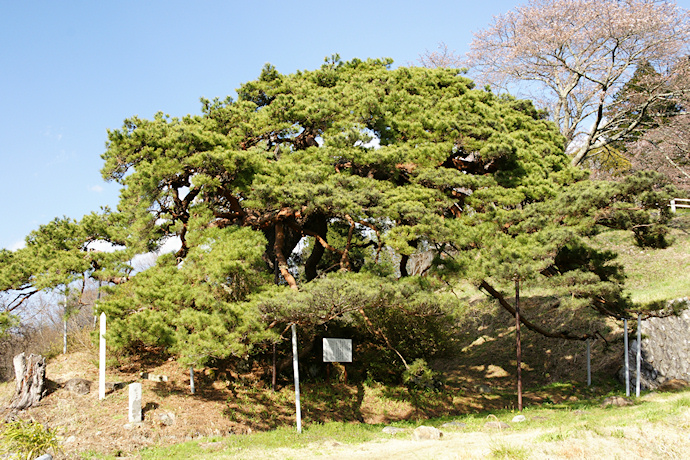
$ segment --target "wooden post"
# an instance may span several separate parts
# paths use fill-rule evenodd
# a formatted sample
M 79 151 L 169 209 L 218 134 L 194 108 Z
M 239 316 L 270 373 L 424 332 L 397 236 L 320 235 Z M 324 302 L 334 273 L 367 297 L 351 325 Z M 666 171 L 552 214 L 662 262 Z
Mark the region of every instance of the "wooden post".
M 590 339 L 587 339 L 586 341 L 587 355 L 586 359 L 587 363 L 587 387 L 591 386 L 591 346 Z
M 640 374 L 641 370 L 641 316 L 642 315 L 638 314 L 637 319 L 637 345 L 636 368 L 636 397 L 640 397 L 641 378 Z
M 106 316 L 103 311 L 100 316 L 100 332 L 99 355 L 99 400 L 103 400 L 105 397 L 105 372 L 106 350 L 106 341 L 105 337 L 106 333 Z
M 630 371 L 629 367 L 628 338 L 628 323 L 627 318 L 624 318 L 624 340 L 625 356 L 624 360 L 625 366 L 625 380 L 626 396 L 630 396 Z
M 63 355 L 65 355 L 67 350 L 67 319 L 66 317 L 67 316 L 63 317 Z
M 670 203 L 672 213 L 676 213 L 676 204 L 675 199 L 672 199 Z
M 515 302 L 516 316 L 515 314 L 516 322 L 516 337 L 517 359 L 517 387 L 518 407 L 518 411 L 522 411 L 522 386 L 521 363 L 521 346 L 520 323 L 519 293 L 519 278 L 516 277 L 515 284 L 516 295 Z
M 63 294 L 63 355 L 65 355 L 67 350 L 67 298 L 66 294 L 67 293 Z
M 301 407 L 300 402 L 299 379 L 298 358 L 297 341 L 296 324 L 291 324 L 292 338 L 293 362 L 294 379 L 295 385 L 295 395 L 296 417 L 297 432 L 301 434 Z
M 194 367 L 192 366 L 191 365 L 189 369 L 190 379 L 190 388 L 191 394 L 195 394 L 195 390 L 194 373 Z

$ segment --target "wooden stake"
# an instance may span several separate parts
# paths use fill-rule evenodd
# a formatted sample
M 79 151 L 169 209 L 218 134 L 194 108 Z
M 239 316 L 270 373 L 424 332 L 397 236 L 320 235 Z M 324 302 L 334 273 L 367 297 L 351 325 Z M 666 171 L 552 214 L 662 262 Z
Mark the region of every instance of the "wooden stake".
M 276 391 L 277 379 L 277 347 L 276 343 L 273 343 L 272 356 L 272 391 L 274 392 Z
M 638 314 L 637 319 L 637 345 L 636 368 L 636 397 L 640 397 L 641 378 L 640 374 L 641 370 L 641 316 L 642 315 Z
M 106 341 L 105 337 L 106 333 L 106 316 L 103 311 L 100 316 L 100 329 L 99 352 L 99 400 L 103 400 L 105 397 L 105 372 L 106 350 Z
M 296 324 L 291 324 L 292 336 L 293 362 L 294 379 L 295 385 L 295 395 L 296 417 L 297 432 L 301 433 L 302 430 L 301 425 L 301 407 L 300 402 L 299 379 L 298 358 L 297 341 Z
M 190 388 L 191 394 L 195 394 L 195 389 L 194 374 L 194 370 L 193 366 L 190 366 L 189 370 L 190 378 Z
M 626 396 L 630 397 L 630 376 L 629 361 L 628 338 L 628 323 L 627 318 L 624 318 L 624 340 L 625 356 L 624 360 L 625 366 L 625 380 Z
M 590 339 L 586 339 L 587 355 L 586 360 L 587 364 L 587 387 L 591 386 L 591 346 Z

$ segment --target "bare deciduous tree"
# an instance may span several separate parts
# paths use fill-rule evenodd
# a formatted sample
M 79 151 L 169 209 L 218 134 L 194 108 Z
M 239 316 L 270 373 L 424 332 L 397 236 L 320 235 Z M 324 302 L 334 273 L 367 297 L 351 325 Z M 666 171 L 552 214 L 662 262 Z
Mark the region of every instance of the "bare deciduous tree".
M 674 95 L 668 98 L 668 103 L 672 104 L 678 109 L 670 113 L 659 112 L 653 113 L 654 126 L 637 139 L 627 144 L 625 149 L 630 159 L 633 169 L 646 169 L 655 170 L 663 173 L 677 186 L 686 190 L 690 190 L 690 114 L 688 110 L 690 106 L 690 61 L 686 59 L 673 68 L 672 76 L 669 80 L 667 93 Z
M 462 68 L 464 64 L 464 58 L 456 53 L 455 50 L 449 50 L 448 46 L 444 43 L 440 42 L 437 47 L 437 51 L 424 50 L 426 51 L 418 56 L 417 63 L 419 66 L 427 68 Z
M 663 74 L 688 51 L 689 26 L 688 13 L 671 1 L 633 0 L 530 0 L 528 4 L 496 17 L 488 28 L 475 34 L 467 60 L 480 81 L 502 89 L 514 90 L 517 83 L 522 92 L 546 106 L 566 139 L 566 146 L 572 154 L 572 164 L 581 164 L 591 152 L 622 139 L 639 127 L 636 121 L 630 122 L 630 113 L 644 118 L 646 108 L 665 95 L 660 92 L 652 92 L 629 107 L 627 117 L 612 107 L 616 102 L 614 96 L 631 77 L 636 68 L 647 61 Z M 628 124 L 621 130 L 623 117 Z M 611 117 L 610 112 L 620 116 Z

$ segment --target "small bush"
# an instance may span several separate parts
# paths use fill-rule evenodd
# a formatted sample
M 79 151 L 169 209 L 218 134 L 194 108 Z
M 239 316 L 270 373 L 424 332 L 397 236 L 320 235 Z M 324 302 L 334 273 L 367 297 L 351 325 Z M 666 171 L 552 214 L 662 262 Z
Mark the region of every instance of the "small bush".
M 427 362 L 422 359 L 416 359 L 403 374 L 403 380 L 405 384 L 411 387 L 427 390 L 436 390 L 441 388 L 442 384 L 434 371 L 429 368 Z
M 655 225 L 641 225 L 633 227 L 633 231 L 636 244 L 641 247 L 647 247 L 659 249 L 663 249 L 668 247 L 669 243 L 667 239 L 668 232 L 668 228 L 663 225 L 653 224 Z
M 12 458 L 14 458 L 30 460 L 44 454 L 51 449 L 55 454 L 60 450 L 57 438 L 53 431 L 39 423 L 31 421 L 23 421 L 10 422 L 5 424 L 0 433 L 0 438 L 3 442 L 0 446 L 0 452 L 15 454 Z

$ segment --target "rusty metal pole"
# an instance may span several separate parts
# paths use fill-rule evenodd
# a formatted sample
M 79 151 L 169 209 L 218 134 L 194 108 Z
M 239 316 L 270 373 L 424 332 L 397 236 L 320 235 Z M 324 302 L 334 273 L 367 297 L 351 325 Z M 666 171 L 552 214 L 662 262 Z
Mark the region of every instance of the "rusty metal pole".
M 276 391 L 277 381 L 277 346 L 275 342 L 273 343 L 272 354 L 272 391 L 274 392 Z

